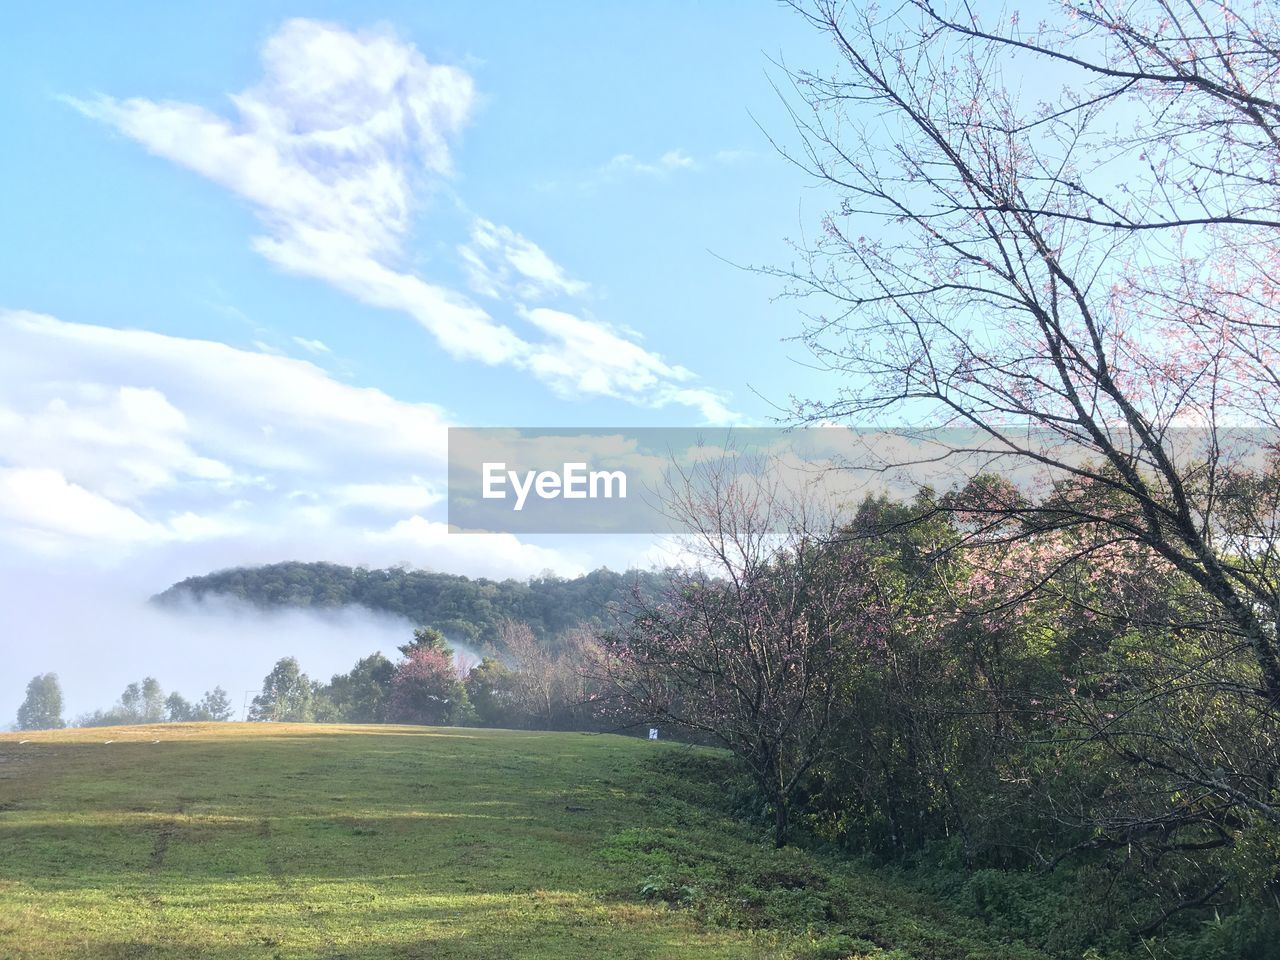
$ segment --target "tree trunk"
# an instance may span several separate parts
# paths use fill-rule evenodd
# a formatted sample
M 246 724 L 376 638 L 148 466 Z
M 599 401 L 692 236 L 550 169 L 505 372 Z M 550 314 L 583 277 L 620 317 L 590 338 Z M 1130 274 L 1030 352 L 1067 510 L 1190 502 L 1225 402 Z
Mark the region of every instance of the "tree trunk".
M 774 800 L 774 847 L 779 849 L 785 846 L 788 833 L 788 810 L 784 800 L 780 798 Z

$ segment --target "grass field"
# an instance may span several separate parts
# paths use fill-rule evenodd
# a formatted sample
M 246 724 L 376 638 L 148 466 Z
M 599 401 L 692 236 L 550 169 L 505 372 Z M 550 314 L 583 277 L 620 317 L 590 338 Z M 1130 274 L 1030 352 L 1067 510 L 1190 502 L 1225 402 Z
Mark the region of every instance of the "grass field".
M 1030 950 L 993 943 L 981 930 L 869 874 L 833 873 L 801 852 L 770 850 L 754 829 L 733 820 L 713 803 L 723 784 L 694 782 L 689 747 L 607 736 L 458 729 L 206 723 L 0 735 L 0 958 L 197 958 L 549 958 L 810 958 L 871 957 L 916 960 L 1038 957 Z

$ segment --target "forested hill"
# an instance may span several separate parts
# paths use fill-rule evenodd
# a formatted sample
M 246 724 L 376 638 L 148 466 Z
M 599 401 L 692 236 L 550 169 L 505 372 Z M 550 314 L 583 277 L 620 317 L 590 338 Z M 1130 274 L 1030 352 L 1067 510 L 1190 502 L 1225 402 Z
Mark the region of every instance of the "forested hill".
M 608 622 L 610 605 L 625 602 L 636 587 L 647 593 L 655 589 L 659 575 L 643 571 L 615 572 L 604 568 L 570 580 L 549 576 L 527 580 L 492 580 L 398 568 L 369 570 L 322 562 L 284 562 L 265 566 L 233 568 L 183 580 L 154 597 L 152 602 L 167 605 L 213 597 L 235 598 L 265 609 L 284 607 L 330 609 L 353 605 L 405 616 L 416 625 L 434 626 L 454 640 L 481 644 L 495 640 L 499 623 L 508 617 L 528 624 L 540 638 L 550 639 L 584 622 Z

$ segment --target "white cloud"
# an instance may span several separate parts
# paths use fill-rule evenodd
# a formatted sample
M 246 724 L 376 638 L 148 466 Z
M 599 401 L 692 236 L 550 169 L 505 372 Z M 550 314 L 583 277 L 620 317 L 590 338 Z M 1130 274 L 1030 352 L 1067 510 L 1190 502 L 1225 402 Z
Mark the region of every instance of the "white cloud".
M 259 468 L 288 467 L 318 471 L 357 456 L 390 454 L 441 463 L 445 454 L 445 417 L 437 406 L 399 402 L 379 390 L 345 385 L 309 361 L 236 349 L 223 343 L 61 321 L 46 315 L 0 309 L 0 398 L 21 408 L 75 394 L 136 388 L 132 395 L 154 405 L 148 430 L 168 417 L 168 431 L 181 427 L 207 450 L 233 453 L 240 463 Z M 181 413 L 162 413 L 162 403 Z
M 490 365 L 505 364 L 520 366 L 529 345 L 508 327 L 495 321 L 486 311 L 452 290 L 428 282 L 413 274 L 398 271 L 367 255 L 352 238 L 328 231 L 305 228 L 286 238 L 260 237 L 253 241 L 254 249 L 285 270 L 326 281 L 369 305 L 409 313 L 454 359 L 479 361 Z
M 475 218 L 469 242 L 458 247 L 473 290 L 485 296 L 496 298 L 514 295 L 525 300 L 535 300 L 550 296 L 563 295 L 575 296 L 585 293 L 589 287 L 586 283 L 574 280 L 538 246 L 508 227 L 497 225 L 482 218 Z
M 332 352 L 328 345 L 318 339 L 312 339 L 296 336 L 291 338 L 295 344 L 310 353 L 318 355 L 328 354 Z
M 283 24 L 261 51 L 264 75 L 260 84 L 230 98 L 240 117 L 236 123 L 194 104 L 100 97 L 92 101 L 70 101 L 81 111 L 112 124 L 156 154 L 179 163 L 251 200 L 277 236 L 289 243 L 300 230 L 341 235 L 364 254 L 396 252 L 410 223 L 414 194 L 411 175 L 417 168 L 442 175 L 451 169 L 448 142 L 463 127 L 475 97 L 471 78 L 459 68 L 429 64 L 415 48 L 385 31 L 352 33 L 330 24 L 296 18 Z
M 625 153 L 616 155 L 597 172 L 604 177 L 610 177 L 622 174 L 649 176 L 664 176 L 676 171 L 698 169 L 700 164 L 682 149 L 677 148 L 666 152 L 654 161 L 643 161 L 630 154 Z
M 463 567 L 480 575 L 498 578 L 511 576 L 528 577 L 549 569 L 566 576 L 575 576 L 587 572 L 588 566 L 580 559 L 574 559 L 562 551 L 524 542 L 510 534 L 461 535 L 449 533 L 447 524 L 414 516 L 398 522 L 388 530 L 368 535 L 370 541 L 387 547 L 407 549 L 419 554 L 438 555 L 445 550 Z
M 423 196 L 452 170 L 451 145 L 469 118 L 476 97 L 471 77 L 460 68 L 429 63 L 416 47 L 386 30 L 352 32 L 330 23 L 296 19 L 285 22 L 262 48 L 263 77 L 258 84 L 230 97 L 235 119 L 194 104 L 108 97 L 68 100 L 76 109 L 119 130 L 151 151 L 222 185 L 252 204 L 266 230 L 251 242 L 256 251 L 282 270 L 324 281 L 365 303 L 409 314 L 455 359 L 513 366 L 544 377 L 560 392 L 573 381 L 580 390 L 652 407 L 676 403 L 706 410 L 701 393 L 652 375 L 668 363 L 627 340 L 634 371 L 612 363 L 613 378 L 579 366 L 591 355 L 558 338 L 531 341 L 461 294 L 403 269 L 404 246 Z M 474 287 L 484 295 L 532 300 L 554 294 L 577 295 L 586 290 L 534 243 L 508 228 L 478 218 L 469 241 L 458 250 Z M 694 161 L 675 149 L 658 160 L 654 170 L 687 168 Z M 621 167 L 646 168 L 633 158 L 614 158 Z
M 664 359 L 599 323 L 594 323 L 565 312 L 546 308 L 535 308 L 525 312 L 528 319 L 548 336 L 554 346 L 536 352 L 529 362 L 540 378 L 562 394 L 591 393 L 621 397 L 648 396 L 653 407 L 674 403 L 695 407 L 709 424 L 733 423 L 738 417 L 724 405 L 723 398 L 712 390 L 681 385 L 696 381 L 696 376 L 685 368 L 667 363 Z
M 230 479 L 233 471 L 219 459 L 198 455 L 188 443 L 189 423 L 162 393 L 152 388 L 82 384 L 59 384 L 43 403 L 34 401 L 39 388 L 34 386 L 0 417 L 0 448 L 7 463 L 25 466 L 55 465 L 74 483 L 91 483 L 106 496 L 126 501 L 182 478 L 198 481 L 224 481 Z
M 344 384 L 308 361 L 238 349 L 207 341 L 64 322 L 45 315 L 0 311 L 0 538 L 10 557 L 33 553 L 113 566 L 128 557 L 133 568 L 154 570 L 156 591 L 175 579 L 232 564 L 309 558 L 379 566 L 400 563 L 477 576 L 527 576 L 549 568 L 568 575 L 589 568 L 588 554 L 529 544 L 511 536 L 449 536 L 443 516 L 447 444 L 445 413 L 432 405 L 401 402 L 378 390 Z
M 42 551 L 54 549 L 61 541 L 92 541 L 120 544 L 151 540 L 165 536 L 164 528 L 149 522 L 130 509 L 69 481 L 57 469 L 41 468 L 0 469 L 0 533 L 11 541 L 24 542 Z
M 705 171 L 714 167 L 731 166 L 757 157 L 753 151 L 728 149 L 717 151 L 703 158 L 694 157 L 682 148 L 675 148 L 667 151 L 654 159 L 646 160 L 629 153 L 620 153 L 595 169 L 579 185 L 584 189 L 590 189 L 627 178 L 648 178 L 654 180 L 664 180 L 675 174 L 685 172 L 689 173 Z
M 549 569 L 571 576 L 610 556 L 605 540 L 572 549 L 528 543 L 510 535 L 449 536 L 444 519 L 447 443 L 445 413 L 433 405 L 400 401 L 380 391 L 343 383 L 308 361 L 187 338 L 66 322 L 46 315 L 0 310 L 0 545 L 0 560 L 40 555 L 44 564 L 59 558 L 90 566 L 119 568 L 126 559 L 133 576 L 150 577 L 153 592 L 184 576 L 232 565 L 307 558 L 378 567 L 398 563 L 476 576 L 525 576 Z
M 304 508 L 321 504 L 335 523 L 334 536 L 363 536 L 362 528 L 342 533 L 342 512 L 362 506 L 406 516 L 440 502 L 439 484 L 421 478 L 443 475 L 446 447 L 444 414 L 435 406 L 400 402 L 380 391 L 341 383 L 308 361 L 236 349 L 220 343 L 63 322 L 44 315 L 0 311 L 0 461 L 5 499 L 0 522 L 11 542 L 16 539 L 44 549 L 80 549 L 81 541 L 99 541 L 109 552 L 126 545 L 271 533 L 273 526 L 305 522 Z M 288 490 L 314 490 L 309 504 L 291 501 Z
M 322 490 L 297 490 L 289 495 L 292 500 L 302 503 L 322 503 L 327 505 L 326 509 L 338 509 L 350 507 L 363 508 L 377 513 L 412 514 L 441 504 L 446 499 L 440 484 L 421 477 L 412 477 L 408 483 L 353 483 L 341 484 Z

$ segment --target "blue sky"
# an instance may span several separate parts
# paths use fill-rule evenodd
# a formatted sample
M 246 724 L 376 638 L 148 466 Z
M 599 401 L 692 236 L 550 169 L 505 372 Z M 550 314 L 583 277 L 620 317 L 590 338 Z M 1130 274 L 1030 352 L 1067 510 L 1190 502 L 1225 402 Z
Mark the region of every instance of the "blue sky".
M 692 373 L 680 386 L 716 397 L 734 418 L 759 419 L 771 410 L 752 390 L 780 400 L 803 383 L 779 338 L 795 332 L 794 304 L 770 304 L 776 285 L 722 262 L 775 263 L 788 258 L 784 238 L 799 231 L 804 180 L 775 155 L 753 120 L 786 131 L 768 76 L 769 55 L 820 56 L 820 44 L 796 19 L 772 4 L 536 5 L 312 4 L 222 4 L 216 15 L 174 5 L 138 4 L 108 13 L 97 5 L 73 5 L 56 14 L 23 11 L 7 26 L 0 108 L 17 149 L 0 157 L 8 232 L 0 281 L 5 307 L 38 311 L 72 322 L 146 329 L 260 349 L 259 344 L 316 360 L 349 382 L 381 388 L 399 399 L 439 404 L 460 422 L 691 424 L 709 419 L 696 402 L 658 404 L 655 395 L 621 398 L 565 386 L 558 390 L 498 363 L 459 361 L 401 312 L 374 307 L 312 273 L 289 272 L 252 251 L 252 238 L 263 235 L 261 204 L 121 129 L 122 117 L 88 113 L 103 97 L 202 108 L 242 129 L 230 96 L 264 84 L 263 50 L 299 15 L 333 31 L 376 31 L 419 53 L 428 68 L 453 67 L 473 87 L 454 128 L 443 134 L 449 171 L 425 170 L 423 154 L 404 158 L 416 206 L 392 259 L 398 268 L 475 300 L 501 324 L 524 328 L 512 302 L 492 303 L 471 288 L 458 250 L 476 219 L 513 231 L 546 253 L 582 293 L 543 302 L 605 327 L 632 331 L 643 348 Z M 322 342 L 331 353 L 311 354 L 294 339 Z
M 443 503 L 445 426 L 685 426 L 766 423 L 789 394 L 818 390 L 789 338 L 800 326 L 796 303 L 775 301 L 778 283 L 730 265 L 788 263 L 787 238 L 815 228 L 828 199 L 776 154 L 758 125 L 784 138 L 790 128 L 772 87 L 770 57 L 822 65 L 831 53 L 795 16 L 771 3 L 542 4 L 286 3 L 257 0 L 208 6 L 160 3 L 27 5 L 8 10 L 0 42 L 0 204 L 6 228 L 0 238 L 0 550 L 4 643 L 14 677 L 61 668 L 75 709 L 101 705 L 100 684 L 122 685 L 146 667 L 175 681 L 208 675 L 141 603 L 175 579 L 230 565 L 292 559 L 411 565 L 473 575 L 514 576 L 651 562 L 647 539 L 470 537 L 447 534 Z M 252 648 L 229 685 L 248 682 L 285 650 L 236 622 L 218 643 Z M 357 638 L 311 669 L 320 674 L 367 650 Z M 17 679 L 0 692 L 0 717 L 21 692 Z

